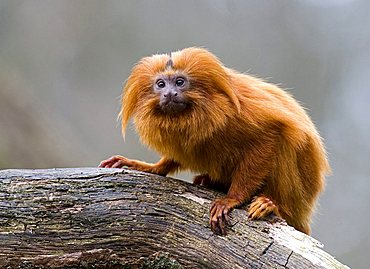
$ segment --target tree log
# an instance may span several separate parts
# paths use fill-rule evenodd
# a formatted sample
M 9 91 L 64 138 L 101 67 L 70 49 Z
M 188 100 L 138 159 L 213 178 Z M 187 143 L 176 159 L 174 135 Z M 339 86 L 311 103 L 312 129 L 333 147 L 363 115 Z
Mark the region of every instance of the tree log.
M 209 225 L 209 209 L 211 201 L 223 194 L 171 178 L 124 169 L 67 168 L 63 169 L 31 170 L 0 170 L 0 268 L 259 268 L 347 268 L 321 249 L 322 245 L 318 241 L 295 230 L 282 221 L 273 218 L 268 221 L 251 221 L 247 219 L 245 209 L 235 209 L 231 215 L 231 224 L 225 237 L 212 234 Z

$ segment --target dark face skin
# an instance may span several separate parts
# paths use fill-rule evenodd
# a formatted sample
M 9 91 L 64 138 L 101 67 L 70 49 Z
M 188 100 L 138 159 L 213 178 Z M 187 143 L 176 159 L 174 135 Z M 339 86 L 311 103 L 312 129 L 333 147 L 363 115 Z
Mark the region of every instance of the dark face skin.
M 188 105 L 188 101 L 186 97 L 183 93 L 189 88 L 189 82 L 186 76 L 179 74 L 173 74 L 171 75 L 162 75 L 158 76 L 155 82 L 154 87 L 154 91 L 159 94 L 159 106 L 162 111 L 166 113 L 173 114 L 178 113 L 184 110 Z

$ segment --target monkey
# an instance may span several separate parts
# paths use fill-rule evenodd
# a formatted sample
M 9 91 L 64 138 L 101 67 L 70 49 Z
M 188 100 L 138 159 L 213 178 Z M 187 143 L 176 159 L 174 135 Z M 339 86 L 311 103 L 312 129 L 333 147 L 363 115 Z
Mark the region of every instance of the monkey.
M 130 159 L 117 155 L 101 162 L 99 167 L 108 168 L 120 168 L 125 166 L 129 168 L 165 176 L 181 170 L 189 170 L 197 174 L 194 179 L 194 184 L 222 190 L 227 195 L 214 201 L 210 209 L 210 228 L 216 234 L 225 236 L 231 210 L 249 202 L 247 213 L 249 219 L 256 220 L 263 219 L 272 213 L 284 219 L 287 223 L 303 233 L 310 234 L 311 217 L 314 211 L 319 194 L 324 190 L 325 176 L 330 169 L 322 139 L 304 108 L 286 91 L 273 84 L 250 75 L 240 73 L 223 65 L 216 56 L 204 48 L 191 47 L 168 54 L 157 54 L 143 58 L 134 66 L 123 89 L 121 110 L 119 114 L 121 120 L 123 137 L 128 123 L 131 117 L 142 143 L 161 154 L 161 159 L 155 164 Z

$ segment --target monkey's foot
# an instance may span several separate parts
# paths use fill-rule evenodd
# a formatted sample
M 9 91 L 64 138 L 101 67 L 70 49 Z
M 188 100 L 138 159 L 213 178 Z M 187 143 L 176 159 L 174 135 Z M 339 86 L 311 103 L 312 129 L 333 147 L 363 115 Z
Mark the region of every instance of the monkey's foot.
M 273 213 L 277 216 L 281 216 L 280 215 L 278 211 L 278 208 L 273 201 L 268 198 L 263 196 L 258 196 L 260 197 L 255 197 L 248 209 L 248 217 L 255 220 L 258 219 L 262 219 Z
M 101 162 L 98 167 L 103 168 L 121 168 L 125 166 L 131 167 L 132 165 L 132 161 L 122 156 L 116 155 L 117 156 L 113 156 L 110 158 Z
M 226 235 L 226 227 L 229 222 L 229 218 L 228 213 L 234 208 L 240 204 L 240 203 L 237 199 L 224 197 L 226 198 L 224 198 L 218 199 L 214 201 L 211 207 L 210 212 L 210 225 L 212 230 L 215 234 L 222 235 Z
M 223 192 L 228 189 L 228 188 L 223 185 L 222 183 L 211 179 L 209 175 L 207 174 L 203 174 L 201 175 L 195 176 L 193 180 L 193 184 L 196 185 L 204 186 L 204 187 L 216 190 Z
M 198 185 L 204 186 L 206 187 L 210 187 L 211 185 L 211 179 L 208 174 L 203 174 L 201 175 L 195 176 L 193 180 L 193 184 Z

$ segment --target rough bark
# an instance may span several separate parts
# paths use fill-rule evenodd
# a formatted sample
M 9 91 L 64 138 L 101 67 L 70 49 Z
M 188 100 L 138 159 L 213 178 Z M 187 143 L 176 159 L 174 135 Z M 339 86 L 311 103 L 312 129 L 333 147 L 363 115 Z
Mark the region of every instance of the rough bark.
M 0 170 L 0 268 L 259 268 L 347 268 L 321 249 L 321 244 L 314 239 L 296 231 L 280 220 L 262 221 L 248 221 L 244 208 L 232 211 L 232 223 L 227 236 L 223 237 L 212 234 L 208 224 L 210 202 L 222 194 L 174 179 L 123 169 L 73 168 L 69 169 L 28 170 Z

